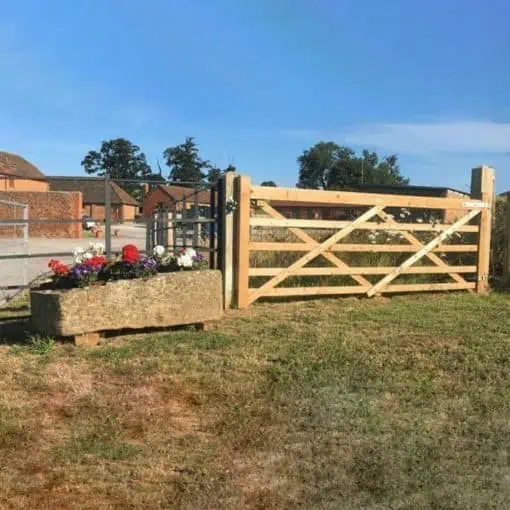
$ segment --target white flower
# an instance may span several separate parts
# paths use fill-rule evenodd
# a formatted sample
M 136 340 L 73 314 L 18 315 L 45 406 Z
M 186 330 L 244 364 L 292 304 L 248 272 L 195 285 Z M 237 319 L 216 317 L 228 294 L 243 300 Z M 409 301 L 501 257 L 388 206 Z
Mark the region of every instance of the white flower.
M 100 255 L 104 254 L 105 250 L 105 246 L 103 243 L 97 242 L 90 242 L 88 251 L 94 255 Z
M 102 255 L 105 251 L 105 247 L 103 243 L 97 242 L 95 243 L 93 243 L 93 250 L 96 255 Z
M 418 223 L 423 223 L 423 219 L 421 218 L 417 218 L 416 221 Z
M 165 248 L 163 246 L 159 245 L 158 245 L 153 248 L 153 252 L 154 256 L 158 257 L 162 257 L 163 256 L 165 252 Z
M 75 263 L 81 263 L 83 259 L 84 249 L 81 247 L 75 247 L 72 251 Z
M 177 263 L 179 267 L 187 268 L 191 268 L 193 264 L 194 259 L 197 255 L 195 250 L 192 248 L 185 248 L 177 258 Z
M 85 260 L 93 258 L 94 255 L 89 251 L 85 251 L 83 254 L 82 259 Z
M 401 213 L 400 212 L 399 217 L 403 219 L 404 218 L 407 216 L 403 213 Z
M 195 255 L 197 255 L 195 250 L 192 248 L 187 248 L 181 253 L 184 255 L 186 255 L 192 258 L 197 256 Z
M 193 258 L 186 254 L 182 254 L 184 255 L 180 255 L 177 259 L 177 262 L 179 267 L 187 268 L 191 268 L 193 264 Z

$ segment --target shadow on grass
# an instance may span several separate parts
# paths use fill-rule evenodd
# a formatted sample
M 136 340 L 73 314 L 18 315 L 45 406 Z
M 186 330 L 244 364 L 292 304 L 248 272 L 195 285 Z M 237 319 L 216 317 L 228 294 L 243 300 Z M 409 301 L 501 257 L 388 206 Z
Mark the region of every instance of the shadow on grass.
M 23 318 L 16 318 L 0 321 L 0 345 L 21 345 L 25 346 L 29 344 L 34 332 L 31 328 L 30 319 L 28 316 Z

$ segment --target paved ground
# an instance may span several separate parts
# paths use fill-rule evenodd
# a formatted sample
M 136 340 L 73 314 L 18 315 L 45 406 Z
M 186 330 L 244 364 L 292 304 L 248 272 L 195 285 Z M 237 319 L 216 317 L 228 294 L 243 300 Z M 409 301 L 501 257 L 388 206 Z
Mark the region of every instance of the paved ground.
M 92 238 L 74 239 L 32 238 L 25 245 L 22 241 L 15 239 L 0 239 L 0 255 L 13 254 L 26 254 L 60 252 L 71 252 L 76 246 L 87 248 L 91 241 L 104 242 L 104 238 L 96 239 Z M 26 284 L 39 275 L 47 270 L 47 264 L 52 255 L 48 255 L 41 258 L 6 260 L 0 262 L 0 286 Z M 127 243 L 135 244 L 140 249 L 145 249 L 146 230 L 144 225 L 113 225 L 112 230 L 112 247 L 114 251 L 119 250 Z M 72 263 L 72 257 L 55 257 L 67 263 Z

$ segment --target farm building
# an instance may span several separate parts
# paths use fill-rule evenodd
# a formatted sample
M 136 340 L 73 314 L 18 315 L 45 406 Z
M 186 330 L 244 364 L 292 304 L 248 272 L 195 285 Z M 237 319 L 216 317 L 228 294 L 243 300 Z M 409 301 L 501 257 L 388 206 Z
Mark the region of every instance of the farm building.
M 95 178 L 86 179 L 82 178 L 78 179 L 74 179 L 70 177 L 48 177 L 51 191 L 78 191 L 82 193 L 83 199 L 82 215 L 86 215 L 98 220 L 104 220 L 105 216 L 105 193 L 104 182 Z M 138 213 L 139 209 L 139 203 L 121 187 L 114 182 L 110 182 L 111 188 L 112 220 L 123 221 L 133 220 Z
M 44 174 L 35 166 L 20 156 L 8 152 L 0 151 L 0 190 L 5 191 L 49 191 L 49 186 L 48 181 Z
M 149 217 L 160 207 L 164 207 L 173 210 L 175 206 L 178 212 L 182 213 L 184 206 L 184 202 L 186 202 L 186 211 L 191 215 L 195 202 L 195 189 L 182 186 L 172 185 L 159 185 L 151 189 L 145 184 L 143 206 L 143 213 L 145 217 Z M 198 200 L 199 212 L 198 216 L 203 217 L 208 217 L 210 205 L 210 191 L 200 191 L 196 193 Z
M 48 178 L 35 166 L 22 157 L 8 152 L 0 152 L 0 198 L 3 202 L 0 208 L 0 220 L 9 220 L 20 219 L 21 209 L 8 203 L 26 204 L 27 220 L 55 220 L 55 223 L 29 224 L 28 231 L 29 237 L 81 238 L 82 232 L 81 217 L 82 199 L 81 192 L 56 192 L 50 191 Z M 0 229 L 0 236 L 12 235 L 16 236 L 20 235 L 20 229 L 14 232 L 6 226 Z M 61 220 L 76 220 L 76 222 L 65 222 Z

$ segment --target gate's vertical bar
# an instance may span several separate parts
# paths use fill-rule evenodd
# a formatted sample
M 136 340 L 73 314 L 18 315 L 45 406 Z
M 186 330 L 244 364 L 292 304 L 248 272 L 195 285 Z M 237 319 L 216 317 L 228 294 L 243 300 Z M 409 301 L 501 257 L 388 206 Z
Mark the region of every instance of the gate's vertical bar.
M 168 207 L 164 207 L 162 212 L 163 216 L 162 245 L 166 248 L 168 245 L 168 233 L 169 227 L 168 220 L 169 212 Z
M 146 218 L 145 224 L 146 228 L 146 237 L 145 250 L 147 254 L 151 254 L 153 250 L 152 242 L 151 241 L 153 233 L 153 214 L 151 211 L 151 215 L 147 217 Z
M 217 265 L 216 264 L 217 257 L 216 236 L 217 208 L 216 206 L 218 195 L 217 191 L 219 186 L 219 182 L 215 182 L 217 183 L 211 187 L 210 194 L 209 214 L 209 218 L 211 221 L 207 227 L 209 236 L 209 269 L 216 269 Z
M 250 177 L 246 176 L 240 176 L 236 178 L 236 201 L 238 205 L 235 245 L 235 251 L 236 255 L 234 267 L 235 273 L 237 307 L 241 309 L 247 308 L 249 295 L 249 251 L 250 229 L 250 203 L 251 181 Z
M 105 177 L 104 183 L 105 207 L 105 248 L 106 256 L 110 257 L 112 253 L 111 238 L 111 183 L 108 177 Z
M 28 204 L 23 206 L 23 223 L 24 221 L 23 230 L 23 253 L 27 255 L 28 249 L 28 245 L 29 231 L 28 233 L 29 225 L 28 221 L 29 219 L 29 215 Z M 28 258 L 23 258 L 23 273 L 22 277 L 23 281 L 23 285 L 28 284 Z
M 173 251 L 173 255 L 176 256 L 177 254 L 178 234 L 179 232 L 177 226 L 177 205 L 174 201 L 173 208 L 173 224 L 172 222 L 173 230 L 173 245 L 172 249 Z
M 168 231 L 167 246 L 166 244 L 165 247 L 168 251 L 169 250 L 171 246 L 172 248 L 175 241 L 174 240 L 175 231 L 174 220 L 174 215 L 173 210 L 171 210 L 169 206 L 167 210 L 168 218 L 168 228 L 167 233 Z
M 195 190 L 193 206 L 193 247 L 196 251 L 200 246 L 200 234 L 199 213 L 199 191 Z
M 187 246 L 187 223 L 183 222 L 181 222 L 181 229 L 183 241 L 182 243 L 185 250 Z M 181 215 L 181 219 L 185 221 L 186 220 L 188 215 L 187 212 L 187 196 L 185 195 L 183 199 L 183 211 Z
M 487 203 L 490 206 L 481 210 L 479 223 L 478 252 L 476 293 L 486 293 L 489 289 L 489 276 L 490 262 L 491 240 L 492 216 L 494 189 L 494 170 L 486 166 L 480 166 L 472 170 L 471 191 L 471 197 Z

